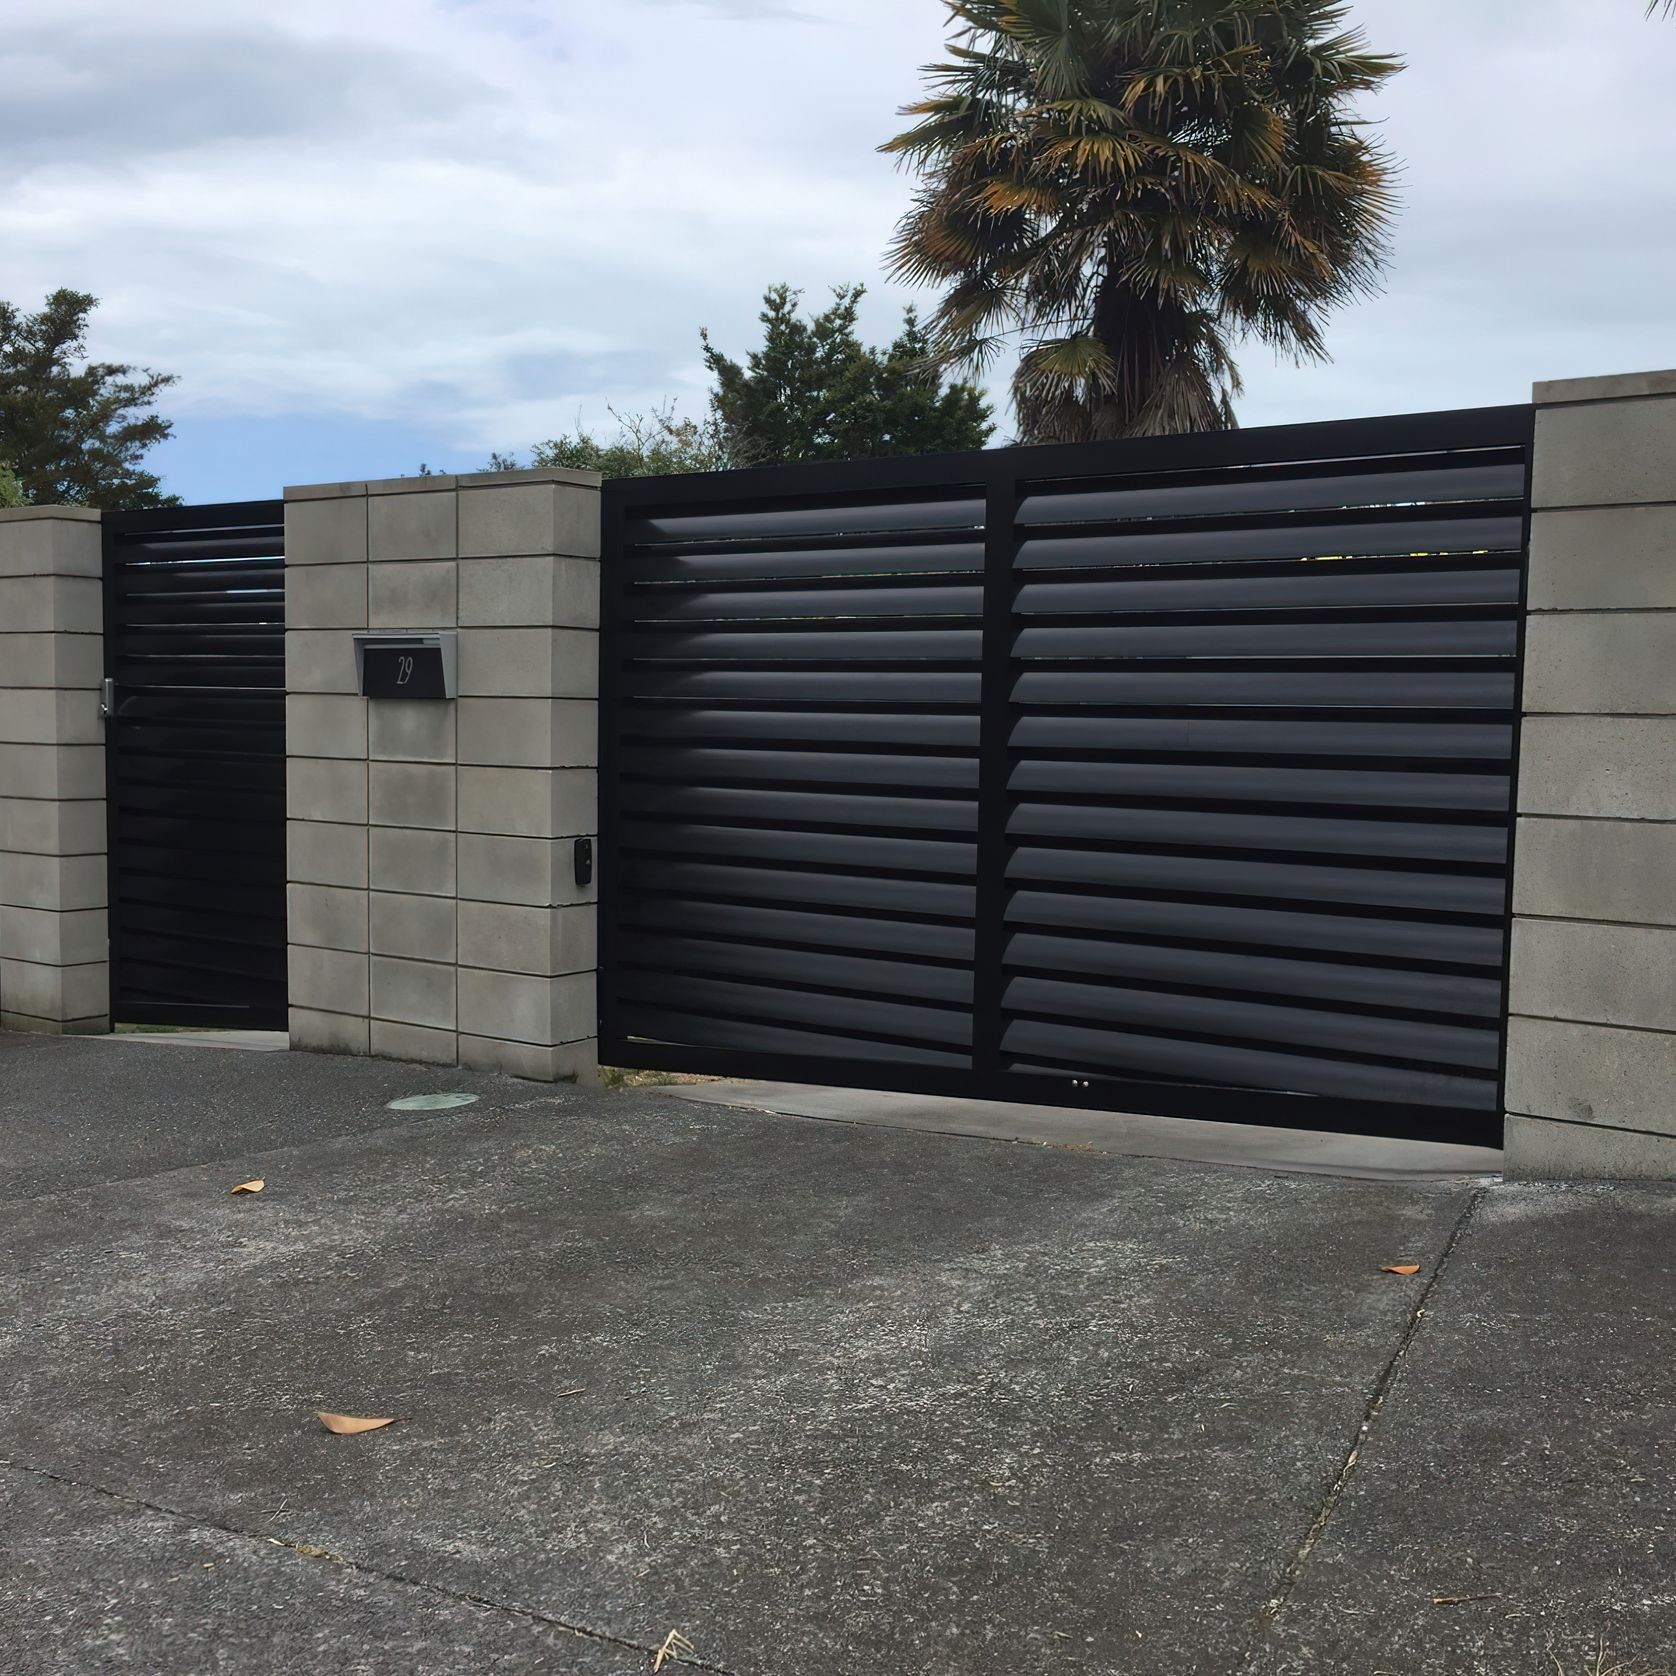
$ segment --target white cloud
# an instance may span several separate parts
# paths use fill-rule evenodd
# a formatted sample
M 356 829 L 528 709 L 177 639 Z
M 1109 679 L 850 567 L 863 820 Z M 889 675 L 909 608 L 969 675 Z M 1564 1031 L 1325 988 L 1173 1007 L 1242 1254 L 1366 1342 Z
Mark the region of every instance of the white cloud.
M 252 415 L 315 412 L 419 423 L 463 448 L 516 447 L 574 421 L 700 389 L 695 331 L 708 323 L 726 347 L 748 344 L 764 285 L 871 282 L 870 323 L 882 336 L 907 293 L 880 280 L 881 255 L 910 186 L 876 151 L 944 35 L 938 0 L 426 0 L 176 0 L 141 10 L 115 0 L 0 0 L 0 294 L 23 304 L 60 283 L 101 294 L 99 350 L 181 373 L 177 411 Z M 1355 11 L 1379 45 L 1406 52 L 1411 66 L 1375 107 L 1388 143 L 1406 160 L 1405 212 L 1388 293 L 1334 327 L 1332 369 L 1276 369 L 1249 355 L 1247 419 L 1306 417 L 1520 398 L 1533 378 L 1676 361 L 1676 172 L 1665 91 L 1676 62 L 1676 24 L 1644 20 L 1639 0 L 1363 0 Z

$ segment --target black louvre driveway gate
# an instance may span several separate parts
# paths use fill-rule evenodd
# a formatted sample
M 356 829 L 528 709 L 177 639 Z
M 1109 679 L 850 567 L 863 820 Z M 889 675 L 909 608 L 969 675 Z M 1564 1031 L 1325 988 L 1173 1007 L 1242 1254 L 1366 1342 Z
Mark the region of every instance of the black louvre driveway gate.
M 113 1019 L 118 1022 L 283 1028 L 286 1020 L 285 712 L 282 502 L 108 513 L 105 523 L 107 766 Z
M 1106 444 L 607 484 L 603 695 L 602 1056 L 621 1065 L 984 1096 L 1499 1144 L 1510 833 L 1532 414 L 1517 408 Z

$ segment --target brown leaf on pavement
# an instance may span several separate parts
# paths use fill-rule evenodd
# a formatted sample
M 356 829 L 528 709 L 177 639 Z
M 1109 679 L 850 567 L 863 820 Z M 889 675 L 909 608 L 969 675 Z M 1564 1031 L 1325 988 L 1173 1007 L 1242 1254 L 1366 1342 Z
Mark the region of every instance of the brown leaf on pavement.
M 1420 1272 L 1420 1264 L 1398 1264 L 1396 1265 L 1383 1265 L 1381 1272 L 1406 1276 L 1411 1276 Z
M 656 1652 L 652 1665 L 654 1676 L 661 1671 L 666 1663 L 683 1655 L 691 1655 L 694 1651 L 692 1644 L 678 1630 L 671 1630 L 660 1648 Z
M 359 1417 L 323 1412 L 318 1412 L 316 1416 L 327 1431 L 335 1435 L 358 1435 L 398 1423 L 400 1417 L 387 1417 L 377 1418 Z
M 233 1186 L 230 1190 L 230 1194 L 260 1194 L 265 1188 L 265 1178 L 254 1178 L 248 1181 Z

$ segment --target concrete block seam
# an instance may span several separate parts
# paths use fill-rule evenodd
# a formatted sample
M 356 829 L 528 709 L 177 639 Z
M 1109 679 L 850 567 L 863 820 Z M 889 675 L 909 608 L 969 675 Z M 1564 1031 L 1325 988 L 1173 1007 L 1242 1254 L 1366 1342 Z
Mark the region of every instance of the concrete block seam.
M 1533 1122 L 1559 1125 L 1569 1128 L 1612 1136 L 1625 1135 L 1637 1135 L 1668 1142 L 1676 1138 L 1669 1132 L 1615 1124 L 1602 1124 L 1579 1119 L 1561 1117 L 1543 1113 L 1527 1112 L 1510 1106 L 1504 1115 L 1517 1117 Z

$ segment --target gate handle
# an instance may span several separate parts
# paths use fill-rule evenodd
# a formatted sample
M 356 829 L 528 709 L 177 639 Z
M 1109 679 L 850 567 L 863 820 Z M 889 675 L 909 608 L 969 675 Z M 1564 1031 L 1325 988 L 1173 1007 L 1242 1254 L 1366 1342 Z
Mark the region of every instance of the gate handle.
M 109 721 L 115 718 L 117 711 L 117 684 L 113 677 L 105 677 L 101 684 L 100 714 L 102 719 Z

